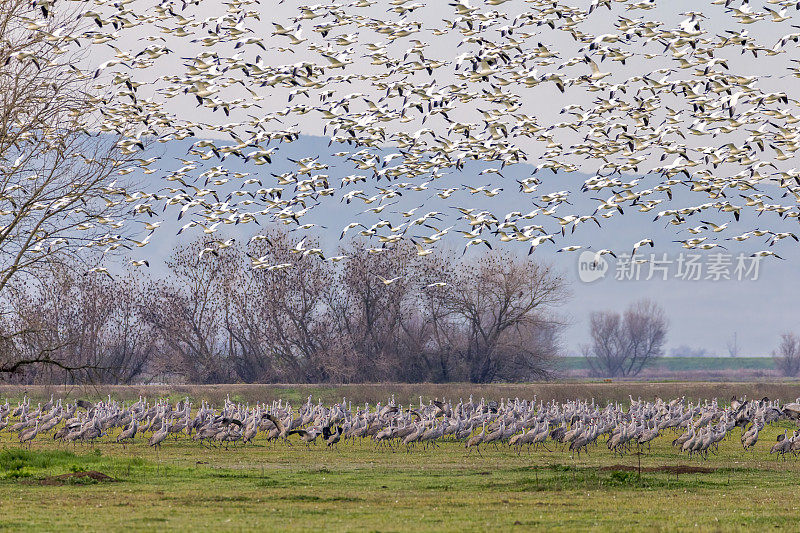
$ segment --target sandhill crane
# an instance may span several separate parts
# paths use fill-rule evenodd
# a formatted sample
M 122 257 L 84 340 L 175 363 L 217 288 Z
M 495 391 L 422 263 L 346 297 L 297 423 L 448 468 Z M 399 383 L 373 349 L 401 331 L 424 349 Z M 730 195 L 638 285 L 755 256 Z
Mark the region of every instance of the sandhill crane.
M 537 432 L 530 444 L 529 449 L 531 445 L 537 446 L 540 445 L 547 451 L 551 451 L 544 444 L 548 436 L 549 432 L 549 428 L 547 424 L 543 424 L 541 429 L 537 431 Z
M 438 446 L 435 444 L 435 440 L 443 435 L 444 429 L 444 425 L 438 422 L 434 422 L 433 426 L 425 430 L 420 436 L 418 440 L 423 443 L 426 448 L 429 443 L 433 446 Z
M 209 424 L 198 428 L 193 437 L 193 440 L 203 442 L 206 440 L 212 439 L 220 432 L 220 427 L 213 424 Z
M 505 423 L 501 422 L 499 426 L 493 431 L 483 437 L 482 444 L 494 443 L 497 447 L 497 442 L 501 440 L 505 429 Z
M 792 420 L 796 420 L 800 424 L 800 402 L 792 402 L 784 405 L 782 411 L 783 415 Z
M 648 451 L 650 448 L 650 443 L 659 436 L 659 432 L 658 428 L 648 428 L 642 432 L 638 439 L 638 444 L 648 444 Z
M 800 450 L 800 430 L 795 430 L 793 436 L 789 439 L 790 443 L 788 452 L 796 455 Z
M 373 437 L 377 447 L 385 445 L 392 449 L 391 439 L 394 437 L 397 429 L 394 420 L 390 420 L 389 425 L 383 428 L 376 433 Z
M 581 450 L 586 448 L 597 436 L 597 428 L 596 424 L 592 423 L 570 443 L 569 449 L 580 454 Z
M 418 440 L 425 430 L 425 425 L 420 422 L 418 422 L 411 425 L 411 431 L 403 438 L 403 442 L 406 446 L 407 451 L 409 451 L 411 445 Z
M 169 433 L 169 429 L 170 425 L 167 421 L 163 421 L 161 428 L 157 431 L 152 434 L 148 442 L 149 446 L 159 448 L 161 444 L 167 437 Z
M 526 444 L 531 445 L 537 433 L 537 428 L 535 426 L 526 432 L 524 431 L 518 434 L 513 436 L 509 441 L 509 445 L 515 447 L 519 455 L 522 446 Z
M 256 436 L 258 432 L 258 424 L 255 418 L 245 427 L 242 433 L 242 442 L 247 443 L 251 442 Z
M 684 442 L 681 448 L 681 451 L 688 452 L 690 456 L 695 447 L 695 445 L 699 443 L 700 440 L 699 437 L 701 435 L 692 428 L 690 431 L 690 435 L 688 439 Z
M 41 424 L 40 432 L 44 433 L 55 427 L 62 421 L 62 417 L 59 415 L 53 415 L 49 420 L 43 421 L 42 426 Z
M 468 440 L 465 446 L 470 452 L 473 446 L 475 448 L 479 455 L 482 455 L 480 451 L 480 445 L 483 441 L 486 434 L 486 423 L 484 420 L 481 432 L 475 435 Z
M 25 420 L 20 421 L 10 427 L 11 432 L 20 432 L 23 430 L 34 426 L 38 420 L 34 416 Z
M 331 432 L 330 427 L 327 426 L 323 428 L 323 435 L 325 439 L 327 446 L 331 447 L 336 444 L 340 441 L 343 430 L 343 426 L 338 426 L 335 432 Z
M 79 431 L 81 425 L 80 422 L 73 420 L 68 420 L 63 426 L 54 433 L 53 440 L 61 440 L 65 442 L 71 442 L 75 438 L 69 439 L 66 438 L 78 429 Z
M 758 439 L 759 432 L 763 427 L 757 422 L 753 424 L 750 430 L 742 435 L 741 440 L 744 449 L 748 449 L 754 447 Z
M 36 436 L 39 432 L 39 423 L 37 419 L 33 428 L 28 429 L 21 431 L 19 435 L 19 439 L 20 443 L 26 443 L 28 448 L 30 448 L 30 443 Z
M 694 426 L 690 425 L 686 432 L 672 441 L 672 445 L 677 447 L 682 448 L 683 444 L 687 441 L 694 436 Z
M 281 438 L 285 439 L 287 435 L 287 429 L 279 417 L 277 417 L 269 413 L 263 414 L 263 418 L 268 419 L 274 425 L 276 432 L 275 438 Z
M 771 447 L 770 454 L 776 453 L 776 460 L 781 457 L 785 460 L 786 453 L 790 451 L 792 443 L 787 437 L 787 430 L 784 430 L 784 434 L 777 436 L 777 442 Z
M 85 441 L 88 440 L 93 440 L 101 437 L 103 433 L 99 423 L 99 420 L 95 417 L 88 426 L 84 428 L 80 436 L 81 440 Z
M 322 430 L 316 428 L 312 428 L 308 430 L 302 429 L 297 429 L 291 430 L 287 432 L 287 436 L 289 435 L 296 434 L 300 435 L 301 440 L 308 445 L 312 443 L 316 443 L 316 438 L 322 434 Z
M 124 441 L 129 440 L 133 440 L 137 432 L 138 428 L 138 423 L 136 420 L 132 420 L 129 426 L 122 431 L 116 438 L 116 442 L 121 443 L 124 445 Z
M 452 416 L 452 409 L 450 405 L 446 403 L 437 400 L 433 400 L 432 404 L 436 407 L 436 411 L 433 417 L 446 416 Z

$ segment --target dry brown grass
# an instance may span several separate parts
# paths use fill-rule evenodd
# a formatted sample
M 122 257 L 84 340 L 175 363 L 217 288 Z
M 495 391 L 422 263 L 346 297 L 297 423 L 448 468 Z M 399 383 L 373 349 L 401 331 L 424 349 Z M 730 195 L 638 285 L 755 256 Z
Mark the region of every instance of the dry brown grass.
M 98 400 L 110 395 L 116 399 L 133 400 L 141 396 L 149 398 L 169 397 L 176 400 L 187 396 L 195 402 L 206 400 L 218 406 L 228 395 L 232 400 L 246 402 L 269 402 L 279 399 L 287 400 L 295 404 L 302 402 L 310 395 L 315 403 L 319 399 L 326 403 L 340 401 L 344 398 L 355 403 L 385 401 L 392 395 L 403 404 L 418 403 L 420 395 L 425 402 L 433 398 L 445 398 L 456 401 L 467 398 L 494 400 L 512 398 L 565 401 L 571 399 L 593 399 L 602 403 L 609 401 L 627 402 L 630 396 L 650 400 L 659 397 L 666 399 L 684 396 L 692 400 L 717 398 L 724 402 L 733 396 L 753 398 L 767 397 L 793 401 L 800 396 L 800 382 L 600 382 L 501 384 L 478 385 L 466 383 L 432 384 L 379 383 L 346 385 L 259 384 L 181 385 L 145 385 L 123 386 L 106 385 L 86 386 L 28 386 L 0 385 L 0 398 L 18 399 L 27 394 L 36 401 L 49 399 L 50 395 L 71 399 L 84 398 Z

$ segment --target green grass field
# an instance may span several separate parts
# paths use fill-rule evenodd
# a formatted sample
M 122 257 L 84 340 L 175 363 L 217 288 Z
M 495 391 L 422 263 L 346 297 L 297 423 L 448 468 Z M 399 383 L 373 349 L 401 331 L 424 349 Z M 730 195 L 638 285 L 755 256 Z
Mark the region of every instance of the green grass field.
M 667 530 L 762 531 L 772 529 L 796 530 L 800 507 L 800 464 L 793 458 L 778 462 L 768 453 L 776 435 L 793 426 L 785 422 L 764 430 L 754 451 L 742 451 L 736 430 L 708 460 L 681 456 L 669 445 L 675 434 L 669 432 L 655 441 L 651 450 L 644 449 L 642 455 L 613 456 L 602 443 L 574 460 L 566 451 L 523 450 L 519 455 L 505 445 L 467 454 L 463 444 L 445 441 L 436 449 L 397 450 L 376 449 L 371 440 L 344 443 L 333 449 L 299 443 L 265 442 L 261 436 L 254 445 L 212 450 L 184 438 L 167 441 L 158 453 L 140 439 L 125 448 L 105 440 L 88 445 L 63 445 L 41 436 L 28 451 L 5 431 L 0 436 L 0 529 L 18 530 L 244 530 L 405 531 L 614 530 Z M 80 478 L 53 481 L 50 477 L 89 469 L 116 478 L 116 482 L 96 482 Z M 643 467 L 703 466 L 715 470 L 710 473 L 637 472 L 639 458 Z
M 727 357 L 662 357 L 652 366 L 669 371 L 714 371 L 737 370 L 774 370 L 775 366 L 772 357 L 739 357 L 735 358 Z M 564 357 L 558 360 L 560 367 L 565 370 L 589 370 L 589 365 L 584 357 Z

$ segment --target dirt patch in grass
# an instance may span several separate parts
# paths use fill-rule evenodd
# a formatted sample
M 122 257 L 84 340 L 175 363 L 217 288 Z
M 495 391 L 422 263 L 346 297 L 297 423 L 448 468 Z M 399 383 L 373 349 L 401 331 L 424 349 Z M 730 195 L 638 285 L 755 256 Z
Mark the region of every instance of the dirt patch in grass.
M 650 473 L 659 472 L 675 474 L 708 473 L 712 473 L 717 470 L 713 468 L 685 465 L 661 465 L 663 466 L 647 467 L 642 467 L 640 471 Z M 638 471 L 638 467 L 618 464 L 616 465 L 605 466 L 600 468 L 601 471 Z
M 38 480 L 38 484 L 45 485 L 83 484 L 99 483 L 104 482 L 116 482 L 117 480 L 101 472 L 95 471 L 78 471 L 49 477 Z

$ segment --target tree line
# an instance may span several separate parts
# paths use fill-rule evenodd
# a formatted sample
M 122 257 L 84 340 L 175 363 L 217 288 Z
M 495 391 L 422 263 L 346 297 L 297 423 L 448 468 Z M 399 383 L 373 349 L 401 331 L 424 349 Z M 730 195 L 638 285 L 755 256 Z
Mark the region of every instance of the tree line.
M 595 311 L 590 314 L 589 326 L 591 342 L 581 347 L 583 354 L 587 361 L 592 375 L 604 377 L 633 377 L 652 364 L 663 355 L 669 327 L 669 322 L 662 307 L 652 300 L 644 298 L 633 303 L 622 313 L 611 311 Z
M 275 228 L 263 239 L 244 245 L 234 244 L 212 256 L 203 239 L 177 248 L 167 262 L 168 275 L 162 278 L 142 274 L 143 267 L 116 278 L 98 274 L 70 262 L 54 261 L 4 292 L 4 312 L 0 321 L 0 367 L 13 371 L 13 380 L 28 383 L 88 381 L 107 383 L 128 383 L 167 379 L 193 383 L 254 382 L 360 382 L 367 381 L 448 382 L 522 381 L 549 377 L 561 348 L 561 336 L 565 323 L 558 310 L 570 294 L 563 276 L 545 265 L 496 253 L 463 260 L 439 251 L 423 255 L 409 242 L 378 250 L 354 244 L 341 252 L 348 258 L 334 262 L 292 248 L 289 233 Z M 47 364 L 13 365 L 24 361 L 43 361 Z

